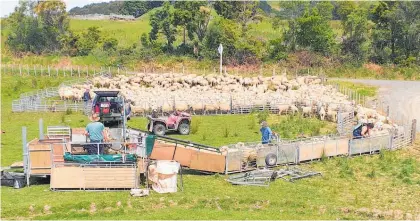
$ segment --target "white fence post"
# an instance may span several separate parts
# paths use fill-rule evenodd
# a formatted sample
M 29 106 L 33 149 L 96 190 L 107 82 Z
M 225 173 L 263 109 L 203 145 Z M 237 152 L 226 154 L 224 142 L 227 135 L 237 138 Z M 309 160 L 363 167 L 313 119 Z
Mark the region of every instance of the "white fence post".
M 36 69 L 34 64 L 34 76 L 36 76 L 37 72 L 36 74 Z
M 19 70 L 21 77 L 22 75 L 22 69 L 20 64 L 19 66 Z

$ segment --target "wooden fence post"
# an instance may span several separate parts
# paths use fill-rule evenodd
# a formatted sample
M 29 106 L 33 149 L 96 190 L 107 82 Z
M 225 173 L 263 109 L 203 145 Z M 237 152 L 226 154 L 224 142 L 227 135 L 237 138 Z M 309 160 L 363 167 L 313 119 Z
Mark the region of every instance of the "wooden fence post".
M 48 64 L 47 69 L 48 67 L 48 76 L 50 77 L 51 76 L 50 72 L 50 68 Z
M 42 76 L 43 68 L 42 64 L 41 67 L 40 76 Z
M 80 79 L 80 67 L 78 65 L 78 76 Z
M 37 72 L 36 74 L 36 69 L 34 64 L 34 76 L 36 76 Z
M 109 65 L 108 72 L 110 75 L 111 73 L 111 69 Z
M 184 65 L 182 65 L 182 72 L 184 75 Z
M 58 77 L 59 76 L 58 67 L 56 67 L 56 76 Z
M 28 77 L 30 75 L 29 66 L 28 64 L 27 66 L 27 71 Z
M 66 77 L 65 67 L 63 67 L 63 76 Z
M 87 72 L 87 77 L 89 77 L 89 66 L 85 66 L 87 67 L 87 71 L 86 74 Z
M 70 70 L 71 78 L 73 76 L 73 72 L 72 67 L 71 65 Z
M 411 134 L 412 132 L 411 137 L 411 144 L 413 144 L 415 142 L 416 138 L 416 133 L 417 119 L 413 119 L 412 122 L 412 127 Z

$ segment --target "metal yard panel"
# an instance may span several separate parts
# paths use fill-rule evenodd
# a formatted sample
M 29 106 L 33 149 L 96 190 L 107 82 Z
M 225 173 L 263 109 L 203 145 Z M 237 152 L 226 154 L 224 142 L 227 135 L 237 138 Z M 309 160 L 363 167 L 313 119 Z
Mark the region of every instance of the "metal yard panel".
M 348 155 L 348 151 L 349 139 L 347 138 L 340 138 L 342 139 L 325 140 L 324 143 L 324 152 L 325 156 L 329 157 L 343 155 Z
M 191 165 L 191 158 L 194 151 L 197 151 L 193 149 L 189 149 L 185 147 L 177 146 L 175 150 L 175 152 L 174 157 L 173 157 L 175 161 L 179 162 L 182 166 L 190 167 Z
M 67 163 L 63 164 L 55 164 L 52 169 L 51 176 L 50 189 L 57 190 L 75 189 L 84 190 L 88 189 L 93 190 L 98 189 L 102 190 L 119 189 L 126 189 L 137 188 L 137 182 L 138 176 L 136 164 L 105 164 L 101 165 L 79 164 L 74 164 Z
M 243 168 L 243 161 L 244 153 L 241 151 L 229 151 L 226 155 L 226 173 L 243 171 L 242 170 Z
M 274 155 L 279 156 L 278 153 L 278 146 L 276 145 L 263 145 L 265 146 L 257 150 L 257 156 L 256 163 L 258 167 L 262 167 L 266 165 L 265 160 L 267 155 L 270 154 L 276 154 Z
M 315 142 L 303 143 L 299 143 L 299 149 L 298 147 L 299 155 L 299 162 L 302 162 L 311 160 L 320 159 L 321 158 L 324 151 L 324 142 L 322 141 L 313 141 Z
M 221 173 L 225 172 L 226 159 L 225 158 L 222 154 L 208 153 L 201 151 L 196 151 L 192 153 L 191 160 L 190 168 L 193 169 L 202 171 L 217 172 Z
M 390 135 L 382 135 L 384 136 L 371 137 L 359 139 L 354 139 L 350 140 L 349 145 L 349 155 L 353 155 L 360 154 L 368 153 L 370 154 L 383 149 L 390 149 L 390 139 L 391 139 Z
M 412 138 L 413 138 L 412 134 L 413 132 L 413 128 L 411 124 L 406 124 L 408 125 L 399 126 L 399 128 L 393 132 L 392 145 L 392 149 L 397 149 L 402 148 L 408 146 L 412 143 Z
M 297 163 L 298 152 L 297 151 L 297 144 L 295 143 L 285 143 L 281 144 L 281 142 L 278 146 L 277 159 L 277 164 L 284 164 L 293 163 Z
M 87 189 L 109 189 L 122 188 L 127 189 L 136 188 L 136 171 L 136 164 L 130 165 L 117 165 L 103 166 L 83 165 L 84 187 Z
M 84 188 L 84 181 L 83 168 L 79 166 L 81 165 L 61 164 L 55 164 L 51 171 L 51 175 L 50 188 L 53 189 L 80 189 Z

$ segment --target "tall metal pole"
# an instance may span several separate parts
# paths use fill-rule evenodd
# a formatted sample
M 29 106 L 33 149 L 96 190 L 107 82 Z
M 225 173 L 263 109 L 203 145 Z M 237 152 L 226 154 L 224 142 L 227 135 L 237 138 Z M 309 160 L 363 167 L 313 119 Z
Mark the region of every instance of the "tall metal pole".
M 220 74 L 222 74 L 222 52 L 220 55 Z
M 39 120 L 39 139 L 42 140 L 44 139 L 43 128 L 43 120 L 41 117 Z

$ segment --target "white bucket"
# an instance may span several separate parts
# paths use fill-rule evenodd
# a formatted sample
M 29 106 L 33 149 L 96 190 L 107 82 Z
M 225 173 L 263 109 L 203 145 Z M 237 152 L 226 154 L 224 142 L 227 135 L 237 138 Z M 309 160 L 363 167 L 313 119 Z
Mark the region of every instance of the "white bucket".
M 174 161 L 161 160 L 163 161 L 158 161 L 156 162 L 156 166 L 154 165 L 149 166 L 149 179 L 153 182 L 152 186 L 153 190 L 159 193 L 168 193 L 177 192 L 177 174 L 181 165 L 178 162 Z

